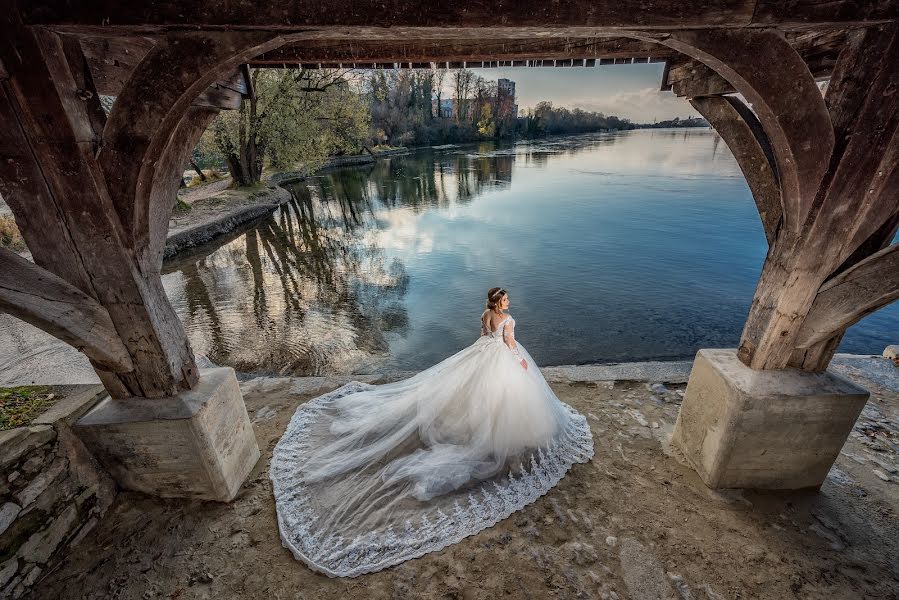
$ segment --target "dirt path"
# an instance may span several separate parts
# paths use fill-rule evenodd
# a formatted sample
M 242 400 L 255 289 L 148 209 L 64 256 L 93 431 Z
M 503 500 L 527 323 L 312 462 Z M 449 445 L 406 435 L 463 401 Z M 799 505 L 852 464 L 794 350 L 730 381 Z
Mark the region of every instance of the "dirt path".
M 203 185 L 190 188 L 183 188 L 178 191 L 178 199 L 188 204 L 191 204 L 201 199 L 213 196 L 226 189 L 231 185 L 232 179 L 229 175 L 221 180 Z
M 33 593 L 33 599 L 268 598 L 318 600 L 420 599 L 671 598 L 679 599 L 899 598 L 899 526 L 899 476 L 886 481 L 873 474 L 873 458 L 895 467 L 899 454 L 887 455 L 867 431 L 876 424 L 895 439 L 899 416 L 899 394 L 879 388 L 820 493 L 719 493 L 707 489 L 693 472 L 666 454 L 664 441 L 673 426 L 685 385 L 662 386 L 630 382 L 552 383 L 560 398 L 587 415 L 595 437 L 596 455 L 589 464 L 576 465 L 557 487 L 533 504 L 495 526 L 446 549 L 358 579 L 330 579 L 312 572 L 280 546 L 268 470 L 271 451 L 298 404 L 308 399 L 301 381 L 290 379 L 254 379 L 242 385 L 263 457 L 233 505 L 156 499 L 123 492 L 105 519 Z

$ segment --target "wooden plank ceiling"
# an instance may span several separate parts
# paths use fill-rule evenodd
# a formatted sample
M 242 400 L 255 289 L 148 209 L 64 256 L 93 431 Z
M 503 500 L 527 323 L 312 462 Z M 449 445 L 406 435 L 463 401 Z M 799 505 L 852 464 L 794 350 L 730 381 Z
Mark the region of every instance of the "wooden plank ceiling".
M 423 68 L 440 67 L 555 66 L 562 67 L 651 62 L 667 62 L 668 66 L 663 75 L 660 89 L 671 90 L 681 96 L 728 93 L 734 91 L 725 80 L 700 63 L 660 44 L 623 37 L 604 37 L 580 38 L 563 37 L 489 40 L 455 39 L 390 41 L 365 39 L 356 41 L 316 39 L 290 43 L 274 51 L 263 54 L 250 62 L 250 66 L 263 67 L 301 66 L 308 68 Z M 153 36 L 97 36 L 92 34 L 78 37 L 99 94 L 116 96 L 136 66 L 153 45 Z M 839 27 L 820 31 L 806 30 L 786 32 L 786 37 L 807 63 L 814 76 L 821 79 L 829 77 L 847 33 L 855 27 Z M 247 83 L 239 71 L 212 87 L 201 103 L 226 109 L 238 106 L 241 94 L 247 93 Z
M 24 22 L 79 38 L 100 94 L 115 95 L 158 36 L 174 31 L 207 31 L 212 35 L 251 29 L 270 31 L 286 40 L 285 46 L 255 58 L 250 66 L 280 66 L 380 68 L 406 67 L 585 66 L 639 62 L 667 62 L 660 87 L 688 97 L 698 92 L 725 93 L 731 90 L 726 82 L 704 66 L 660 44 L 634 39 L 627 30 L 658 36 L 677 29 L 771 27 L 781 30 L 819 79 L 829 76 L 848 30 L 899 19 L 899 3 L 894 0 L 804 0 L 800 2 L 773 0 L 622 0 L 613 3 L 590 0 L 558 0 L 549 4 L 543 0 L 436 0 L 426 3 L 415 0 L 350 0 L 340 3 L 323 3 L 317 0 L 263 0 L 256 2 L 212 0 L 186 8 L 177 2 L 129 3 L 116 0 L 38 0 L 19 3 Z M 247 88 L 239 73 L 217 84 L 204 101 L 209 105 L 225 108 L 235 104 Z

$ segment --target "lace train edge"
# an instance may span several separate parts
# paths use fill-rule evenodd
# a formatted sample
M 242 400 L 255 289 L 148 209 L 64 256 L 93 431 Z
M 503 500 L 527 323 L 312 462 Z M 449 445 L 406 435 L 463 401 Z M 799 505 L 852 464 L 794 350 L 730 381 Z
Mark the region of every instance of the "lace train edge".
M 420 519 L 421 524 L 417 529 L 408 519 L 399 538 L 390 525 L 381 532 L 374 530 L 347 543 L 343 537 L 330 535 L 322 539 L 322 532 L 314 531 L 315 514 L 306 506 L 308 497 L 295 485 L 287 491 L 293 474 L 288 463 L 308 447 L 308 443 L 295 439 L 314 419 L 316 413 L 330 402 L 349 394 L 375 387 L 371 384 L 352 381 L 340 387 L 299 406 L 273 452 L 269 473 L 273 486 L 279 530 L 283 546 L 291 551 L 294 557 L 316 571 L 331 577 L 355 577 L 387 568 L 443 549 L 493 526 L 546 494 L 561 481 L 575 463 L 587 463 L 594 455 L 593 437 L 586 418 L 564 402 L 560 402 L 572 416 L 563 433 L 544 453 L 542 448 L 531 454 L 530 471 L 521 464 L 518 478 L 509 472 L 505 489 L 494 481 L 487 480 L 468 494 L 468 508 L 462 508 L 458 499 L 454 501 L 451 517 L 439 509 L 426 511 Z M 488 491 L 488 484 L 492 484 L 494 492 Z M 482 496 L 479 502 L 475 494 Z

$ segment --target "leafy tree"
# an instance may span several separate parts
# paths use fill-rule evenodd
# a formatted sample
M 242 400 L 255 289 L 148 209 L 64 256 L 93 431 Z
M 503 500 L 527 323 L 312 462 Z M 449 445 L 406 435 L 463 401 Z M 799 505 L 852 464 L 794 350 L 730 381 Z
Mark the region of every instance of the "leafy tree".
M 309 169 L 317 168 L 328 156 L 357 150 L 367 144 L 371 119 L 367 104 L 355 88 L 349 71 L 290 69 L 254 69 L 251 74 L 256 98 L 244 99 L 239 110 L 221 112 L 201 139 L 200 150 L 203 154 L 218 156 L 227 164 L 234 180 L 241 187 L 259 182 L 265 163 L 280 169 L 295 168 L 299 163 Z

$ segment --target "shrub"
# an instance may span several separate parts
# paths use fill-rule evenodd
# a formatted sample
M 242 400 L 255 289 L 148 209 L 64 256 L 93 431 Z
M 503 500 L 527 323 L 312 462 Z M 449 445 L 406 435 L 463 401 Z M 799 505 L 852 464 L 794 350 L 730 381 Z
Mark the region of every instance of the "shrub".
M 25 249 L 26 246 L 21 234 L 13 217 L 8 215 L 0 216 L 0 247 L 4 247 L 17 252 Z

